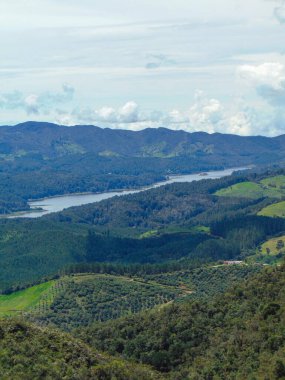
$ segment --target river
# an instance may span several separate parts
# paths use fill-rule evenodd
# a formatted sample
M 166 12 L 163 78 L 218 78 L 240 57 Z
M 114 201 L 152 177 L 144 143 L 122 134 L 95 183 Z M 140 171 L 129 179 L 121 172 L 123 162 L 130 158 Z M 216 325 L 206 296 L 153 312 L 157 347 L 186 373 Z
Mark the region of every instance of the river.
M 110 191 L 111 192 L 97 193 L 71 194 L 47 198 L 39 200 L 33 200 L 29 202 L 32 211 L 29 211 L 8 216 L 8 218 L 37 218 L 54 212 L 58 212 L 70 207 L 76 206 L 80 206 L 91 203 L 95 203 L 115 196 L 119 196 L 136 193 L 176 182 L 189 182 L 198 181 L 204 179 L 215 179 L 230 175 L 235 171 L 248 169 L 242 166 L 241 168 L 225 169 L 226 170 L 206 172 L 201 174 L 194 174 L 170 176 L 168 180 L 156 183 L 150 186 L 134 190 Z

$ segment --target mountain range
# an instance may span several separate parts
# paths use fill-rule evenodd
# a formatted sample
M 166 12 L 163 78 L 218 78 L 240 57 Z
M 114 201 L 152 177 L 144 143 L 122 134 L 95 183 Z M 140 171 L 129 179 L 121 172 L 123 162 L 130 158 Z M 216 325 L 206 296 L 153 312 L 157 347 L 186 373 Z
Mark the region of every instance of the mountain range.
M 43 122 L 28 122 L 12 126 L 0 126 L 0 154 L 2 158 L 14 156 L 21 156 L 29 154 L 39 154 L 43 157 L 48 158 L 76 154 L 85 154 L 90 153 L 102 156 L 148 157 L 169 158 L 182 156 L 193 157 L 213 158 L 217 161 L 225 162 L 225 158 L 231 161 L 237 157 L 248 163 L 274 161 L 283 156 L 285 151 L 285 135 L 274 137 L 253 136 L 247 137 L 217 133 L 211 134 L 200 132 L 189 133 L 181 130 L 175 131 L 164 128 L 150 129 L 145 129 L 141 131 L 118 130 L 87 125 L 69 127 Z
M 257 166 L 265 166 L 272 163 L 278 165 L 284 161 L 285 153 L 285 135 L 274 137 L 252 136 L 246 137 L 216 133 L 211 135 L 204 132 L 189 133 L 181 130 L 175 131 L 163 128 L 134 131 L 103 128 L 87 125 L 69 127 L 43 122 L 28 122 L 17 125 L 0 127 L 0 215 L 29 209 L 28 200 L 79 192 L 101 192 L 142 187 L 164 180 L 171 174 L 185 174 L 252 165 Z

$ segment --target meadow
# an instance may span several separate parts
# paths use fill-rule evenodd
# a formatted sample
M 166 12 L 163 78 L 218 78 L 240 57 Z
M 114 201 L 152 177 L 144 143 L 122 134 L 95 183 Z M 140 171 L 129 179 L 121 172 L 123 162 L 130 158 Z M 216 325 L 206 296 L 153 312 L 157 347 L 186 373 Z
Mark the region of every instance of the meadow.
M 285 235 L 283 236 L 281 236 L 270 239 L 263 244 L 261 245 L 260 252 L 265 255 L 269 255 L 274 256 L 281 254 L 279 253 L 284 253 L 285 255 Z
M 263 216 L 272 217 L 276 217 L 285 218 L 285 201 L 280 202 L 276 203 L 275 203 L 268 206 L 264 208 L 260 211 L 259 210 L 258 215 Z
M 50 280 L 52 281 L 45 282 L 35 286 L 6 295 L 0 295 L 0 316 L 9 316 L 25 312 L 28 312 L 34 309 L 42 303 L 40 302 L 51 302 L 53 297 L 53 290 L 56 284 L 56 280 Z
M 264 197 L 280 199 L 285 195 L 285 175 L 279 175 L 277 176 L 269 177 L 261 180 L 257 182 L 249 181 L 241 182 L 225 188 L 219 190 L 214 194 L 218 196 L 229 197 L 242 197 L 247 198 L 256 199 Z

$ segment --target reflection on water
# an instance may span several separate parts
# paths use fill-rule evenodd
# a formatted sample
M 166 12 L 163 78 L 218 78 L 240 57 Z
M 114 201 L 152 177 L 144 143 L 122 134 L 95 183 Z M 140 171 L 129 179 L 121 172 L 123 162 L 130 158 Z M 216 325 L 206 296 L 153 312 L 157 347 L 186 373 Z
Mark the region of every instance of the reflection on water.
M 145 188 L 134 190 L 128 190 L 109 192 L 94 194 L 76 194 L 47 198 L 43 200 L 37 200 L 29 202 L 31 209 L 36 209 L 41 208 L 41 211 L 34 211 L 26 212 L 16 215 L 9 216 L 9 218 L 23 217 L 30 218 L 37 218 L 50 213 L 62 211 L 64 209 L 69 207 L 85 205 L 86 204 L 98 202 L 115 196 L 119 196 L 136 193 L 160 186 L 177 182 L 190 182 L 205 179 L 215 179 L 230 175 L 235 171 L 248 169 L 246 168 L 237 168 L 235 169 L 229 169 L 198 174 L 194 174 L 174 176 L 170 176 L 167 181 L 160 182 Z

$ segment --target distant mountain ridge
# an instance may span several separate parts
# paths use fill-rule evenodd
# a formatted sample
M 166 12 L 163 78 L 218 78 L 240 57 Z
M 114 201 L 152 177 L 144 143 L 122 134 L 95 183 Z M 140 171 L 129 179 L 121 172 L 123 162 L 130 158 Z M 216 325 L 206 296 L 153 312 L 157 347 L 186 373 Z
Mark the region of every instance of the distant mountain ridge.
M 163 128 L 134 131 L 105 128 L 87 125 L 69 127 L 45 122 L 27 122 L 13 126 L 0 126 L 0 215 L 29 209 L 28 200 L 70 193 L 87 192 L 101 192 L 120 189 L 127 189 L 145 186 L 164 180 L 170 174 L 186 174 L 253 165 L 258 166 L 266 166 L 270 164 L 282 165 L 285 161 L 285 135 L 273 138 L 258 136 L 246 137 L 215 133 L 196 132 L 176 131 Z
M 47 158 L 54 158 L 68 155 L 90 153 L 102 156 L 146 157 L 170 158 L 184 156 L 200 158 L 225 158 L 232 159 L 236 156 L 243 157 L 244 163 L 275 161 L 284 157 L 285 151 L 285 135 L 275 137 L 251 136 L 247 137 L 217 133 L 211 134 L 204 132 L 197 132 L 191 133 L 184 131 L 175 131 L 164 128 L 150 129 L 150 128 L 139 131 L 134 131 L 104 128 L 90 125 L 80 125 L 69 127 L 43 122 L 27 122 L 12 126 L 0 126 L 0 156 L 38 154 Z

